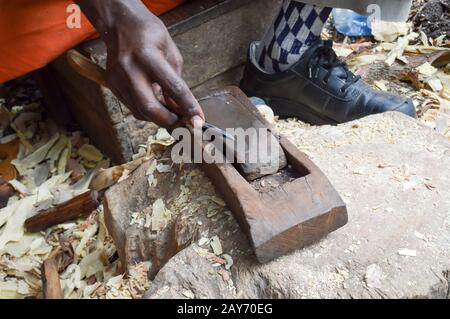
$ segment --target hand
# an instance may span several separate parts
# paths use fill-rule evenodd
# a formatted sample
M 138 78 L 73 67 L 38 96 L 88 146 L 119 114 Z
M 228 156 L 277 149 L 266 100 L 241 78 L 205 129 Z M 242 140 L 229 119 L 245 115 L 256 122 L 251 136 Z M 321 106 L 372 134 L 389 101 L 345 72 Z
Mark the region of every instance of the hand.
M 146 8 L 140 0 L 76 0 L 78 4 L 105 41 L 108 53 L 107 70 L 107 79 L 109 86 L 116 95 L 132 112 L 135 117 L 141 120 L 151 121 L 163 127 L 173 127 L 183 120 L 195 128 L 202 128 L 204 121 L 204 114 L 198 102 L 181 76 L 182 72 L 183 60 L 179 51 L 163 23 Z

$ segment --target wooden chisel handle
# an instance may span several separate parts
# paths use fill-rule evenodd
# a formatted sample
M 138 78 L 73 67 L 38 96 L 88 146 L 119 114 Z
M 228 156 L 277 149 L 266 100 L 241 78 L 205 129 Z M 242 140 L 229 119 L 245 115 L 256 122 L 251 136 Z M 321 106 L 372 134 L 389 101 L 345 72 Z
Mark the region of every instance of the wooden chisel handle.
M 55 259 L 51 258 L 44 261 L 41 268 L 43 289 L 44 299 L 64 299 L 63 291 L 62 290 L 59 276 L 58 267 L 57 263 Z
M 82 217 L 86 217 L 99 207 L 100 203 L 98 199 L 99 196 L 97 191 L 90 191 L 82 194 L 60 205 L 39 213 L 36 215 L 26 220 L 25 227 L 28 232 L 38 232 L 53 226 L 73 220 Z
M 103 68 L 93 61 L 83 55 L 76 50 L 72 49 L 66 53 L 67 60 L 71 67 L 81 75 L 90 80 L 96 83 L 105 87 L 109 87 L 106 78 L 106 72 Z
M 0 209 L 6 207 L 9 199 L 14 193 L 14 189 L 7 183 L 17 177 L 17 173 L 15 168 L 11 161 L 15 159 L 19 151 L 19 147 L 20 143 L 19 139 L 15 140 L 5 144 L 0 144 Z

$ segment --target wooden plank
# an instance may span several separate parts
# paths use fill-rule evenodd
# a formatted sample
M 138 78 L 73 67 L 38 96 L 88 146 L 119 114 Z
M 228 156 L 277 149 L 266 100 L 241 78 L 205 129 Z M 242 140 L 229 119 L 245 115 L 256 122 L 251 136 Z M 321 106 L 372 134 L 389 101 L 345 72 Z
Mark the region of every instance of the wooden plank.
M 192 1 L 189 1 L 170 11 L 164 14 L 159 17 L 167 27 L 171 36 L 174 37 L 188 31 L 220 16 L 250 3 L 252 0 L 196 0 Z M 83 43 L 79 46 L 80 51 L 89 55 L 100 56 L 106 55 L 106 47 L 103 41 L 99 39 L 94 40 Z M 105 58 L 100 61 L 97 61 L 104 67 Z
M 73 220 L 78 218 L 85 217 L 92 213 L 100 204 L 98 200 L 98 192 L 93 191 L 82 194 L 56 207 L 51 208 L 48 210 L 41 212 L 25 221 L 25 227 L 28 232 L 38 232 L 53 226 Z
M 189 1 L 175 9 L 161 16 L 161 20 L 166 24 L 172 36 L 176 36 L 200 25 L 216 18 L 219 16 L 227 13 L 251 2 L 251 0 L 197 0 L 193 1 Z
M 52 67 L 55 67 L 58 71 L 56 78 L 60 85 L 64 95 L 72 111 L 73 116 L 97 147 L 104 151 L 109 158 L 111 158 L 114 163 L 118 164 L 126 162 L 124 154 L 133 152 L 125 147 L 125 145 L 121 145 L 115 125 L 123 121 L 123 117 L 120 102 L 108 89 L 94 84 L 75 72 L 68 64 L 65 58 L 59 58 L 52 63 Z
M 33 72 L 33 76 L 43 96 L 47 114 L 60 126 L 64 126 L 70 130 L 76 130 L 76 125 L 68 107 L 59 83 L 56 77 L 56 73 L 52 66 L 49 65 Z

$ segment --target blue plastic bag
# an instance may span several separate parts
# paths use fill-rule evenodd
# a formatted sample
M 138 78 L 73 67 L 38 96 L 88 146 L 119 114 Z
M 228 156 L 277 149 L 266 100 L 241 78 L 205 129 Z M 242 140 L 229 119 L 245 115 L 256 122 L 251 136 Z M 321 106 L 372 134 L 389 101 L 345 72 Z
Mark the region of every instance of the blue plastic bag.
M 338 32 L 347 36 L 371 36 L 372 32 L 370 25 L 370 20 L 368 16 L 364 16 L 354 12 L 355 11 L 344 9 L 333 9 L 333 19 L 335 27 Z

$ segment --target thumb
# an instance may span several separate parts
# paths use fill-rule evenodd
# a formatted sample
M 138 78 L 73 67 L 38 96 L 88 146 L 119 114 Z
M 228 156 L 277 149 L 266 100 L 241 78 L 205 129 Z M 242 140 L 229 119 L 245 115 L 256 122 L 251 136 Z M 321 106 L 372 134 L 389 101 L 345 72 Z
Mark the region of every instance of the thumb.
M 194 115 L 194 116 L 190 118 L 190 122 L 191 126 L 195 129 L 200 129 L 204 126 L 205 122 L 205 120 L 201 117 L 198 115 Z

